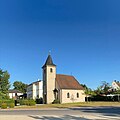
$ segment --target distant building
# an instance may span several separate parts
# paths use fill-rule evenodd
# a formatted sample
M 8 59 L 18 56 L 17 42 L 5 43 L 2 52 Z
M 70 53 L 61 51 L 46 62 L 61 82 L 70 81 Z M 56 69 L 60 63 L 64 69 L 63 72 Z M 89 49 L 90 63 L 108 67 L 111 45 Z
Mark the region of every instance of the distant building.
M 61 104 L 62 103 L 81 102 L 84 102 L 85 100 L 85 96 L 84 89 L 80 84 L 75 78 L 74 76 L 65 75 L 61 74 L 56 74 L 56 65 L 54 64 L 53 63 L 51 56 L 52 55 L 48 55 L 48 57 L 45 63 L 42 68 L 43 70 L 43 101 L 45 104 L 49 104 L 53 102 L 55 100 L 59 100 Z
M 112 82 L 112 86 L 113 90 L 117 90 L 120 89 L 120 82 L 115 80 Z
M 16 99 L 22 95 L 24 94 L 21 92 L 22 91 L 12 89 L 8 91 L 8 94 L 11 99 Z
M 43 98 L 43 81 L 39 80 L 37 81 L 32 83 L 28 85 L 27 90 L 27 98 L 30 99 L 36 99 Z

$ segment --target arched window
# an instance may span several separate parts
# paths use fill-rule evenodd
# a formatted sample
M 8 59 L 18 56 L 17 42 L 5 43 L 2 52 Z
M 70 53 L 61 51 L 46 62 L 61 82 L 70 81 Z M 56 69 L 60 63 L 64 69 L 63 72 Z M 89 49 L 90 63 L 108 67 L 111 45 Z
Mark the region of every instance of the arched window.
M 68 92 L 67 94 L 67 98 L 70 98 L 70 94 Z
M 77 93 L 77 98 L 79 98 L 79 93 Z
M 51 74 L 53 71 L 53 69 L 51 67 L 50 70 Z

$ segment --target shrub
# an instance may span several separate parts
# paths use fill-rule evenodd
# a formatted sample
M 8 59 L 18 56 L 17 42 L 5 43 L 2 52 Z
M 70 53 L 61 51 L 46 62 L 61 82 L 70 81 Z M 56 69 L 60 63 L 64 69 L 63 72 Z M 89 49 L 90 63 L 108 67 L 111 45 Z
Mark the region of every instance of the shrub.
M 2 109 L 6 109 L 7 107 L 7 103 L 2 103 L 1 106 Z
M 1 108 L 2 101 L 1 99 L 0 102 L 0 106 Z
M 9 108 L 14 108 L 15 104 L 14 103 L 10 103 L 9 106 Z
M 29 106 L 34 106 L 36 104 L 34 100 L 29 100 Z
M 43 98 L 38 98 L 40 99 L 36 99 L 36 104 L 43 104 Z
M 9 104 L 13 103 L 14 105 L 14 100 L 10 100 L 2 99 L 4 100 L 0 100 L 0 108 L 4 102 L 5 103 L 7 104 L 8 107 L 9 105 Z
M 60 101 L 57 99 L 53 101 L 52 104 L 60 104 Z
M 27 99 L 25 100 L 20 100 L 19 103 L 20 101 L 20 105 L 29 105 L 29 101 Z
M 20 105 L 25 105 L 32 106 L 36 104 L 34 100 L 30 100 L 24 99 L 26 100 L 20 100 Z

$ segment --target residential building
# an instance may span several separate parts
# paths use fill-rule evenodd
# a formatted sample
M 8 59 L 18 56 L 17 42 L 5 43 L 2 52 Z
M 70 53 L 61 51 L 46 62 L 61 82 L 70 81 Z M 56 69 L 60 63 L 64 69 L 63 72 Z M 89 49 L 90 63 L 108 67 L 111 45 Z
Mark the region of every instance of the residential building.
M 76 77 L 68 75 L 60 74 L 56 74 L 56 66 L 53 62 L 51 56 L 52 55 L 48 55 L 48 57 L 45 63 L 42 68 L 43 70 L 43 101 L 45 104 L 49 104 L 53 102 L 54 100 L 58 100 L 61 102 L 59 103 L 63 103 L 80 102 L 84 102 L 85 100 L 85 96 L 84 89 L 80 84 L 75 78 Z
M 38 81 L 32 83 L 28 85 L 27 90 L 27 98 L 30 99 L 36 99 L 43 98 L 43 81 L 42 80 L 38 80 Z
M 119 90 L 120 88 L 120 82 L 115 80 L 112 82 L 112 86 L 113 90 Z
M 22 92 L 18 90 L 10 89 L 8 92 L 9 97 L 12 99 L 16 99 L 22 95 L 24 94 Z

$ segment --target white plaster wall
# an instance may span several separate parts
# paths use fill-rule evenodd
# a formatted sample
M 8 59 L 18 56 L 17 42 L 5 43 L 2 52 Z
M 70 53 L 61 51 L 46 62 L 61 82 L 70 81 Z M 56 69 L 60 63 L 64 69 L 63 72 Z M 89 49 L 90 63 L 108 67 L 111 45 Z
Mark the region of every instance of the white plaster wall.
M 9 96 L 12 100 L 13 94 L 13 93 L 9 93 Z
M 60 94 L 61 94 L 60 102 L 63 103 L 67 103 L 80 102 L 85 102 L 85 95 L 83 90 L 74 90 L 68 89 L 70 90 L 66 89 L 62 89 Z M 70 95 L 70 98 L 67 98 L 67 93 L 71 94 Z M 79 98 L 77 98 L 77 93 L 79 93 Z
M 42 81 L 40 82 L 39 83 L 39 98 L 43 98 L 43 81 Z
M 27 92 L 27 98 L 30 99 L 36 99 L 38 94 L 39 99 L 41 96 L 43 99 L 43 81 L 39 81 L 35 83 L 30 85 L 29 87 L 28 85 Z
M 15 93 L 9 93 L 9 96 L 11 99 L 15 97 Z M 23 93 L 17 93 L 17 96 L 23 95 Z

